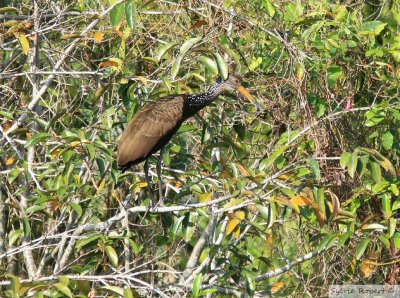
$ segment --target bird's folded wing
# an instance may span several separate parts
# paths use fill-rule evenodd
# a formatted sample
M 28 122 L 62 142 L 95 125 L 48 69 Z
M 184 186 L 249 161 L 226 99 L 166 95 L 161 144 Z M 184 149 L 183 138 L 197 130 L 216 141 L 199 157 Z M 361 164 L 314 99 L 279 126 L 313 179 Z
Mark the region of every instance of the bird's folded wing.
M 183 100 L 177 100 L 180 99 L 175 97 L 170 99 L 168 98 L 154 102 L 145 106 L 135 114 L 123 133 L 118 144 L 118 165 L 122 166 L 142 160 L 150 154 L 158 142 L 162 140 L 167 135 L 174 130 L 181 120 Z

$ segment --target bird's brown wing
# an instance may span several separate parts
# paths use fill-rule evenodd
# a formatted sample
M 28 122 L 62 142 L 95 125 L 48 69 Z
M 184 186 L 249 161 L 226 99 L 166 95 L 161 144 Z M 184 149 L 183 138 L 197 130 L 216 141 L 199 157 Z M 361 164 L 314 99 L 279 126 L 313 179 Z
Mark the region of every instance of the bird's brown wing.
M 140 162 L 154 152 L 155 146 L 160 144 L 159 142 L 167 136 L 169 136 L 175 131 L 181 122 L 183 105 L 183 96 L 175 96 L 173 97 L 165 97 L 146 105 L 136 113 L 125 129 L 118 143 L 118 155 L 117 162 L 119 167 L 122 167 Z M 169 141 L 169 137 L 166 138 L 165 143 Z

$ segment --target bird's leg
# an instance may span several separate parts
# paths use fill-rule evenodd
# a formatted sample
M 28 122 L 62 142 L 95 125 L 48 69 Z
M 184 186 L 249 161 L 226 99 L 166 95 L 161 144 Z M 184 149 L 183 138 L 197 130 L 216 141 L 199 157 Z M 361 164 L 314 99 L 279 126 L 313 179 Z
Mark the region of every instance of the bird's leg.
M 149 193 L 150 201 L 150 205 L 152 208 L 153 204 L 154 196 L 153 197 L 152 186 L 149 177 L 149 168 L 148 159 L 146 159 L 145 162 L 144 166 L 145 178 L 147 185 Z
M 163 194 L 163 190 L 162 185 L 163 181 L 161 177 L 161 171 L 162 161 L 164 149 L 166 147 L 162 147 L 160 151 L 159 160 L 158 158 L 157 167 L 158 184 L 159 190 L 159 200 L 158 204 L 159 206 L 163 206 L 164 205 Z

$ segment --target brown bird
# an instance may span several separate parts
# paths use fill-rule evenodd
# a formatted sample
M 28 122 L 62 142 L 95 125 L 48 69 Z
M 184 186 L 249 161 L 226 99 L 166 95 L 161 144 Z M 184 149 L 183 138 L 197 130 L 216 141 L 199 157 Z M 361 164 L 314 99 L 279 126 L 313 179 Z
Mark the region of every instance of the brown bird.
M 118 155 L 117 160 L 118 168 L 123 171 L 140 162 L 145 161 L 144 167 L 146 180 L 149 186 L 148 169 L 148 158 L 157 151 L 161 150 L 159 159 L 157 165 L 157 169 L 159 188 L 159 199 L 162 204 L 161 171 L 161 163 L 164 146 L 166 145 L 185 120 L 194 115 L 200 110 L 214 101 L 218 95 L 224 92 L 238 90 L 248 99 L 253 101 L 252 97 L 241 84 L 237 76 L 230 74 L 226 80 L 218 78 L 214 84 L 209 88 L 207 92 L 199 94 L 192 94 L 172 95 L 160 98 L 151 103 L 145 105 L 135 114 L 125 129 L 118 143 Z

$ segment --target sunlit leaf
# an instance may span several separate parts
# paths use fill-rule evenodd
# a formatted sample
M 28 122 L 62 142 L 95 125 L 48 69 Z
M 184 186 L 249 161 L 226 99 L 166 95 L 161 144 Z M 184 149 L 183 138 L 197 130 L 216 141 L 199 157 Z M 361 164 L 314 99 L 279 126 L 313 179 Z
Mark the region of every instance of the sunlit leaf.
M 279 156 L 285 152 L 285 151 L 288 147 L 288 145 L 285 145 L 275 150 L 270 154 L 268 158 L 265 159 L 260 162 L 259 169 L 262 171 L 267 168 L 274 163 Z
M 115 5 L 110 12 L 110 20 L 113 26 L 117 26 L 121 22 L 124 15 L 124 11 L 125 5 L 124 3 L 118 3 L 120 4 Z
M 51 137 L 52 136 L 48 133 L 38 133 L 34 135 L 26 142 L 25 147 L 25 148 L 29 148 L 32 147 L 38 143 Z
M 13 246 L 13 245 L 18 239 L 22 234 L 24 232 L 20 229 L 16 229 L 18 230 L 14 230 L 9 233 L 8 238 L 8 244 L 10 247 Z
M 195 45 L 200 41 L 203 39 L 201 37 L 197 37 L 195 38 L 190 39 L 185 42 L 184 43 L 180 48 L 180 54 L 183 55 Z
M 135 29 L 136 25 L 137 13 L 136 9 L 136 5 L 135 0 L 129 0 L 125 5 L 125 14 L 128 26 L 132 29 Z
M 193 297 L 199 297 L 199 292 L 200 294 L 201 287 L 203 280 L 203 275 L 204 274 L 200 273 L 194 278 L 193 283 L 192 293 Z
M 118 267 L 118 256 L 116 252 L 112 246 L 107 245 L 106 247 L 105 245 L 105 251 L 112 264 L 114 267 Z
M 98 31 L 97 31 L 94 36 L 94 39 L 95 43 L 101 43 L 103 39 L 104 36 L 104 32 Z
M 370 241 L 368 238 L 364 238 L 362 239 L 361 239 L 356 248 L 356 259 L 358 260 L 363 256 L 366 249 Z
M 234 218 L 230 220 L 229 221 L 226 228 L 226 235 L 228 235 L 232 233 L 233 231 L 237 226 L 240 222 L 238 219 Z
M 210 72 L 214 74 L 218 74 L 218 67 L 216 62 L 212 59 L 205 56 L 201 56 L 199 59 L 206 67 Z
M 221 56 L 219 53 L 213 53 L 214 56 L 216 60 L 218 68 L 219 74 L 225 81 L 228 78 L 229 70 L 228 66 L 226 62 Z
M 344 154 L 343 152 L 340 158 L 340 166 L 344 169 L 346 168 L 350 160 L 351 155 L 352 154 L 348 152 L 344 152 Z
M 178 44 L 176 43 L 169 43 L 161 46 L 158 50 L 156 56 L 157 61 L 160 61 L 166 52 L 171 49 Z
M 18 40 L 20 44 L 22 52 L 26 55 L 29 53 L 30 45 L 29 47 L 29 42 L 24 34 L 18 34 Z
M 54 284 L 54 287 L 63 294 L 67 296 L 68 297 L 72 298 L 73 297 L 72 294 L 71 290 L 65 285 L 61 283 L 58 283 Z
M 370 21 L 362 24 L 360 28 L 359 34 L 372 35 L 379 35 L 381 31 L 385 28 L 386 25 L 387 24 L 380 21 Z
M 349 162 L 348 165 L 348 173 L 351 178 L 354 178 L 354 176 L 357 166 L 358 161 L 358 157 L 356 153 L 352 153 L 350 156 Z

